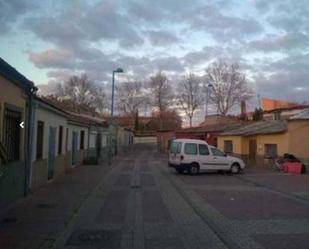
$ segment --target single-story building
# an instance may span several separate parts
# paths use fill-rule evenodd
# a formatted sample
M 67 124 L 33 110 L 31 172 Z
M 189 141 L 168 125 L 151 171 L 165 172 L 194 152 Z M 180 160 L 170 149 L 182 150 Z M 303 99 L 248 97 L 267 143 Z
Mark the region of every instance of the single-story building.
M 281 156 L 285 153 L 293 154 L 304 162 L 307 162 L 309 158 L 309 118 L 308 109 L 299 114 L 291 117 L 287 120 L 283 120 L 261 121 L 250 124 L 237 129 L 225 132 L 219 135 L 218 140 L 218 147 L 227 153 L 239 156 L 246 160 L 248 165 L 269 166 L 271 159 Z
M 120 153 L 124 153 L 128 151 L 130 149 L 134 142 L 134 131 L 128 128 L 118 126 L 117 137 L 117 142 L 118 150 Z
M 27 194 L 29 183 L 29 170 L 30 160 L 29 153 L 31 145 L 31 140 L 28 139 L 31 134 L 31 129 L 32 111 L 31 107 L 33 102 L 33 95 L 37 89 L 31 81 L 26 78 L 15 69 L 2 59 L 0 57 L 0 144 L 0 209 L 6 206 L 17 199 Z
M 187 138 L 192 139 L 197 139 L 206 141 L 209 144 L 217 147 L 217 139 L 220 134 L 226 131 L 238 128 L 245 123 L 234 116 L 210 115 L 205 118 L 205 121 L 196 127 L 185 128 L 176 130 L 161 130 L 157 131 L 157 138 L 158 150 L 163 152 L 167 152 L 171 143 L 173 139 Z
M 35 96 L 34 107 L 34 116 L 32 152 L 32 164 L 30 177 L 31 179 L 31 188 L 34 189 L 44 184 L 49 180 L 51 180 L 60 175 L 64 174 L 68 160 L 67 155 L 67 147 L 69 133 L 67 119 L 67 113 L 62 110 Z

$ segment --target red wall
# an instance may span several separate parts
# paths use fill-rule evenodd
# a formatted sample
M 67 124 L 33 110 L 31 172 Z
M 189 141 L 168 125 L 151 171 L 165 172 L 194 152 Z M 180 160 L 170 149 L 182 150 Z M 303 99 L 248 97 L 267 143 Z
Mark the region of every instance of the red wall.
M 206 141 L 209 145 L 217 146 L 217 141 L 218 133 L 208 133 L 208 139 L 207 137 L 207 133 L 201 134 L 187 133 L 183 133 L 183 132 L 181 133 L 176 133 L 176 137 L 177 139 L 184 138 L 193 139 L 197 139 Z

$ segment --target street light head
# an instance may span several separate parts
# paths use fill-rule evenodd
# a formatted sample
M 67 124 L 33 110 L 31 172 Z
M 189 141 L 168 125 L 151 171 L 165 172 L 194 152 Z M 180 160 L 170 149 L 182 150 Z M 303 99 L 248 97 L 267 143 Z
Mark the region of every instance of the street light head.
M 118 69 L 114 70 L 114 72 L 119 73 L 123 73 L 124 72 L 122 68 L 116 68 Z

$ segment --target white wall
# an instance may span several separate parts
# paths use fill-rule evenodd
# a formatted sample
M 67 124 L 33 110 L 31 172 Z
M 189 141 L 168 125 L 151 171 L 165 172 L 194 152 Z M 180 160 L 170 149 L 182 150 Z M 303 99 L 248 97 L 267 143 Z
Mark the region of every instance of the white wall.
M 83 127 L 75 125 L 68 124 L 67 118 L 59 114 L 57 114 L 38 105 L 35 110 L 35 116 L 33 137 L 34 139 L 32 146 L 32 161 L 36 160 L 37 133 L 38 120 L 44 122 L 44 129 L 43 148 L 43 152 L 42 159 L 48 159 L 49 143 L 49 127 L 56 127 L 56 139 L 55 156 L 59 155 L 58 154 L 58 150 L 59 126 L 63 126 L 62 145 L 62 150 L 61 154 L 65 154 L 68 151 L 72 151 L 72 132 L 75 131 L 77 132 L 77 150 L 80 150 L 80 131 L 83 130 L 85 134 L 84 141 L 84 149 L 88 149 L 88 127 Z M 67 127 L 68 129 L 68 137 L 67 150 L 66 149 L 66 137 Z
M 73 132 L 77 132 L 77 150 L 80 150 L 80 132 L 83 130 L 85 134 L 84 141 L 84 149 L 88 149 L 88 127 L 83 127 L 75 125 L 70 124 L 68 127 L 69 127 L 68 145 L 68 151 L 72 151 L 72 137 Z
M 61 154 L 65 154 L 65 142 L 66 134 L 67 122 L 66 118 L 53 112 L 43 108 L 41 106 L 37 106 L 35 110 L 34 132 L 33 135 L 34 140 L 32 144 L 33 144 L 32 150 L 32 161 L 36 161 L 37 132 L 38 122 L 39 121 L 45 122 L 44 123 L 44 130 L 43 147 L 43 151 L 42 158 L 44 159 L 48 158 L 49 142 L 49 128 L 51 127 L 55 127 L 56 129 L 56 140 L 55 155 L 58 155 L 58 146 L 59 140 L 58 142 L 59 132 L 59 126 L 63 126 L 62 145 L 62 150 Z
M 89 138 L 89 148 L 94 148 L 96 147 L 97 133 L 98 132 L 93 131 L 91 133 L 90 131 Z

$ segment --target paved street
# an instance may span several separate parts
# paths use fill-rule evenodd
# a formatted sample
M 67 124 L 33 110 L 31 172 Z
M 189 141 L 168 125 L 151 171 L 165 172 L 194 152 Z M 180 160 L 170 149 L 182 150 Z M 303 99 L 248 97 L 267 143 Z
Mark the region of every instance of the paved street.
M 165 156 L 156 152 L 155 147 L 140 145 L 128 155 L 118 157 L 111 167 L 84 166 L 72 174 L 43 188 L 33 195 L 19 202 L 1 215 L 0 232 L 0 249 L 13 248 L 103 249 L 132 248 L 162 249 L 203 248 L 249 248 L 296 249 L 309 248 L 309 175 L 284 175 L 273 172 L 248 170 L 245 174 L 234 176 L 227 174 L 203 174 L 196 176 L 177 174 L 167 167 L 167 160 Z

